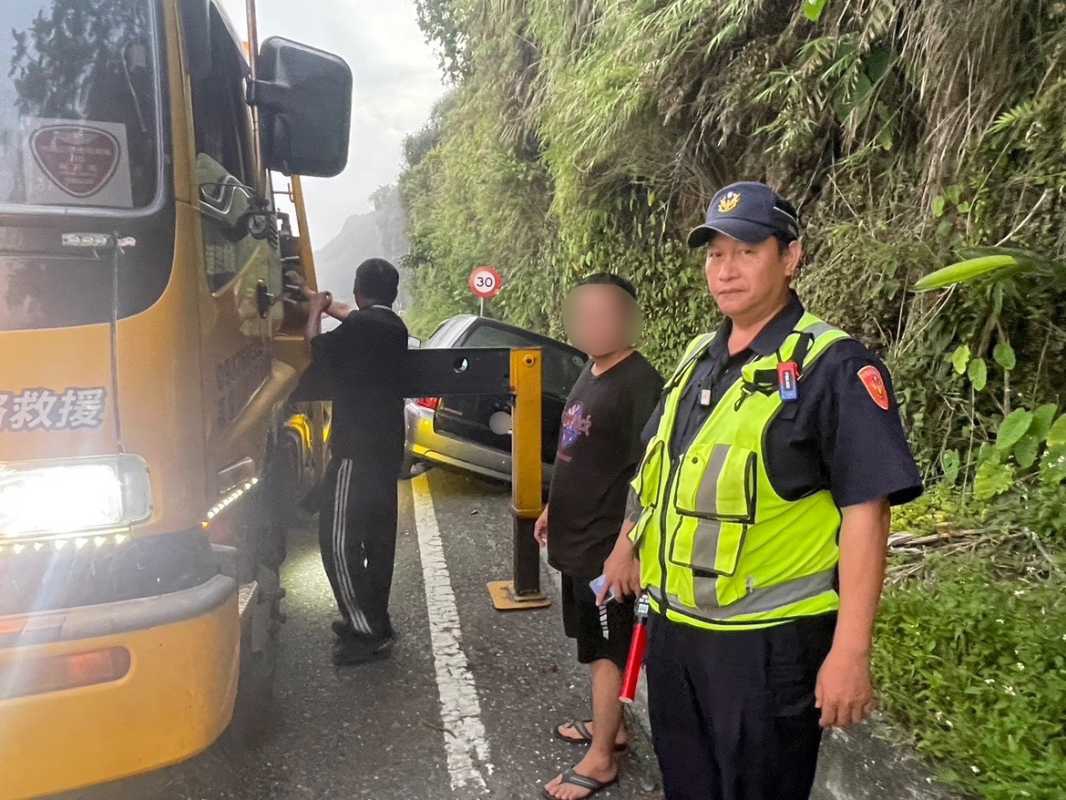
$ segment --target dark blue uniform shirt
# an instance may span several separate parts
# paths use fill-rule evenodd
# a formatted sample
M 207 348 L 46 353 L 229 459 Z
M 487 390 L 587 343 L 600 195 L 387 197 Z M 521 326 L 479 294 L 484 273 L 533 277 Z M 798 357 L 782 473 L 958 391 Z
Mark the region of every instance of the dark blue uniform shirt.
M 800 384 L 798 401 L 786 402 L 768 429 L 765 444 L 766 472 L 780 497 L 793 501 L 822 490 L 829 490 L 839 508 L 885 497 L 894 505 L 907 502 L 922 494 L 922 481 L 905 436 L 888 372 L 883 363 L 858 341 L 849 339 L 832 344 L 806 372 Z M 754 359 L 775 353 L 805 312 L 799 298 L 793 293 L 790 303 L 759 334 L 745 350 L 731 356 L 727 348 L 732 325 L 727 319 L 700 359 L 682 396 L 671 442 L 671 455 L 676 458 L 686 449 L 723 395 L 740 378 L 743 365 Z M 887 390 L 888 408 L 883 409 L 859 374 L 866 367 L 877 369 Z M 655 434 L 663 411 L 664 395 L 642 433 L 645 446 Z M 701 403 L 702 390 L 709 390 L 709 404 Z

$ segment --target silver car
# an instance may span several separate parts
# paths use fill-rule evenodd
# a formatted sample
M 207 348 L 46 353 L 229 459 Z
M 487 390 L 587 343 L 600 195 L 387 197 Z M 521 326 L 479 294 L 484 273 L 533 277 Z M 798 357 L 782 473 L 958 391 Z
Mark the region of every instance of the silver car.
M 408 470 L 419 462 L 428 462 L 456 468 L 507 482 L 511 477 L 511 405 L 508 396 L 477 396 L 431 397 L 409 400 L 405 403 L 407 463 Z M 584 367 L 586 358 L 581 352 L 561 342 L 494 320 L 462 314 L 445 320 L 421 348 L 506 348 L 541 347 L 543 352 L 543 389 L 542 456 L 545 483 L 550 480 L 565 400 Z

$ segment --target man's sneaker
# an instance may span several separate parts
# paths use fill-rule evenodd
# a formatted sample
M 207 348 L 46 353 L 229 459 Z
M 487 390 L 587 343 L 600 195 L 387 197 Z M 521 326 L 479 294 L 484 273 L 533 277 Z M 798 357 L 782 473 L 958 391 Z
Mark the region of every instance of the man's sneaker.
M 336 619 L 331 624 L 331 629 L 335 636 L 342 639 L 356 636 L 356 633 L 346 619 Z
M 371 638 L 376 640 L 380 637 L 369 637 L 365 634 L 355 631 L 348 621 L 343 619 L 336 619 L 331 624 L 332 631 L 337 638 L 342 640 L 353 639 L 357 639 L 366 640 Z M 387 637 L 396 638 L 397 634 L 390 622 L 386 635 Z
M 355 665 L 382 659 L 388 657 L 396 640 L 390 635 L 379 639 L 344 639 L 333 648 L 333 663 L 337 666 Z

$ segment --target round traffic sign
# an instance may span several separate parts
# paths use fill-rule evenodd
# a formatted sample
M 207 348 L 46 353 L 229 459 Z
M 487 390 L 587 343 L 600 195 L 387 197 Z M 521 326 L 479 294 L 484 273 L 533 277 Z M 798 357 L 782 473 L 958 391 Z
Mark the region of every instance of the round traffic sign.
M 493 266 L 478 266 L 472 271 L 468 279 L 468 287 L 474 295 L 482 299 L 491 299 L 498 295 L 502 288 L 503 281 L 498 271 Z

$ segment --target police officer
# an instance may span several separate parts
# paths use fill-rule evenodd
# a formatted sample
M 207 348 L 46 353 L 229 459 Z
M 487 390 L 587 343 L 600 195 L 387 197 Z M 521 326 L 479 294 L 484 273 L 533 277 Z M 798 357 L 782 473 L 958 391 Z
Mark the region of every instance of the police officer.
M 632 486 L 628 517 L 604 571 L 615 595 L 647 591 L 651 609 L 646 670 L 652 731 L 667 800 L 798 800 L 810 796 L 822 728 L 859 723 L 873 710 L 870 664 L 872 630 L 882 585 L 891 506 L 919 496 L 922 482 L 908 446 L 885 366 L 855 339 L 807 311 L 791 288 L 803 255 L 795 208 L 763 183 L 728 185 L 713 197 L 704 224 L 690 232 L 689 246 L 706 248 L 705 272 L 710 291 L 726 319 L 715 333 L 697 337 L 687 348 L 644 432 L 648 445 Z

